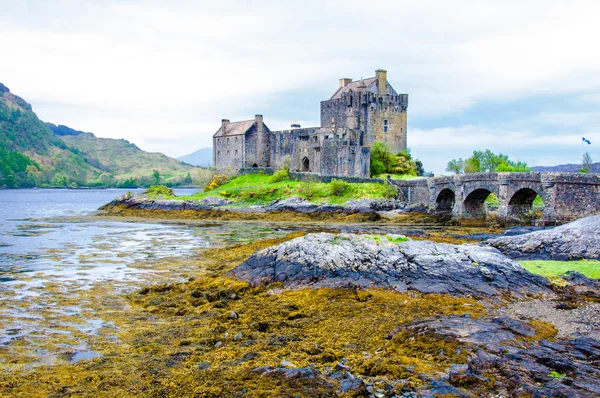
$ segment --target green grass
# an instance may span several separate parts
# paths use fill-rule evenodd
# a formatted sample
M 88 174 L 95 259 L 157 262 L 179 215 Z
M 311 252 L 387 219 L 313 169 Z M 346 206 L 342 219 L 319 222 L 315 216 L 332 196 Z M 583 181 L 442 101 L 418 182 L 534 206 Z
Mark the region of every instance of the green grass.
M 263 204 L 275 200 L 298 196 L 309 200 L 314 203 L 342 204 L 350 200 L 355 200 L 365 198 L 370 199 L 391 197 L 395 195 L 395 191 L 387 185 L 372 183 L 353 183 L 339 196 L 334 196 L 330 183 L 295 181 L 297 180 L 286 180 L 278 182 L 269 182 L 270 176 L 262 174 L 249 174 L 238 177 L 215 189 L 207 192 L 200 192 L 190 196 L 176 198 L 183 200 L 200 200 L 206 197 L 213 196 L 224 198 L 240 204 Z
M 581 273 L 592 279 L 600 279 L 600 261 L 592 260 L 566 261 L 538 260 L 532 260 L 530 261 L 519 261 L 528 271 L 546 277 L 550 277 L 562 275 L 568 271 L 576 271 Z

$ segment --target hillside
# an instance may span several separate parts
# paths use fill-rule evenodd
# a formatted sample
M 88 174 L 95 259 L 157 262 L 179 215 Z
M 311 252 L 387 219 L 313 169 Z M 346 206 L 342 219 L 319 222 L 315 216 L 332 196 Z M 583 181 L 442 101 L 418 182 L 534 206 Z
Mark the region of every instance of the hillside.
M 47 124 L 40 120 L 26 101 L 10 92 L 8 88 L 0 82 L 0 187 L 65 186 L 125 186 L 130 187 L 149 184 L 154 182 L 151 177 L 155 169 L 160 173 L 162 183 L 171 184 L 189 183 L 188 172 L 194 168 L 158 153 L 146 153 L 127 141 L 96 138 L 92 133 L 85 133 L 60 125 Z
M 120 179 L 152 179 L 153 170 L 158 170 L 163 181 L 170 181 L 177 177 L 184 179 L 193 167 L 185 165 L 180 162 L 161 153 L 151 153 L 140 150 L 136 145 L 123 139 L 117 139 L 99 138 L 90 133 L 83 133 L 76 135 L 65 135 L 60 137 L 67 145 L 85 153 L 89 163 L 101 170 Z
M 548 166 L 539 166 L 531 167 L 533 171 L 540 172 L 579 172 L 582 167 L 582 164 L 564 164 L 566 165 Z M 593 163 L 593 172 L 600 172 L 600 162 L 596 162 L 598 163 Z
M 176 158 L 181 161 L 195 166 L 202 167 L 212 167 L 213 163 L 213 148 L 202 148 L 192 153 Z

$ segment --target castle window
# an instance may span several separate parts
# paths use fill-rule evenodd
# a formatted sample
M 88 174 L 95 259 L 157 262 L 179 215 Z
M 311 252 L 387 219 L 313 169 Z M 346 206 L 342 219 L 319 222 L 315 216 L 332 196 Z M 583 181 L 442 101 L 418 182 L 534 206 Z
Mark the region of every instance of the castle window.
M 384 132 L 388 132 L 388 120 L 384 120 Z
M 238 150 L 235 150 L 235 155 L 238 155 Z
M 228 137 L 227 139 L 227 145 L 231 144 L 230 143 L 230 139 Z

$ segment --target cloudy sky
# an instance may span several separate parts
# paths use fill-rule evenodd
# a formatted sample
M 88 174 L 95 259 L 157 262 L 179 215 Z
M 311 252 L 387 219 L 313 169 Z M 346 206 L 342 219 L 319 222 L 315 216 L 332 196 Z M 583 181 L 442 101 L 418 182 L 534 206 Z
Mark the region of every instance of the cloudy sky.
M 336 90 L 339 77 L 371 77 L 377 68 L 388 69 L 388 79 L 398 92 L 409 93 L 408 138 L 413 155 L 423 160 L 426 168 L 442 174 L 449 158 L 468 157 L 473 150 L 489 148 L 537 166 L 580 162 L 582 150 L 589 151 L 596 162 L 600 160 L 600 1 L 382 1 L 280 1 L 236 0 L 203 1 L 97 0 L 0 0 L 0 81 L 31 103 L 41 119 L 110 138 L 127 138 L 146 151 L 160 151 L 175 158 L 211 144 L 211 135 L 218 129 L 221 119 L 244 120 L 262 112 L 270 129 L 286 128 L 293 120 L 310 127 L 319 124 L 319 104 Z M 583 148 L 582 135 L 593 143 Z

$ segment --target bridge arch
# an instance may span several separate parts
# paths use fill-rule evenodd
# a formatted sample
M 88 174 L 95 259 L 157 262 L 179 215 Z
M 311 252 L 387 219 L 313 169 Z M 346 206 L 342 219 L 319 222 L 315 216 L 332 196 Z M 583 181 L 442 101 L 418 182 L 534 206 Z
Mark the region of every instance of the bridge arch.
M 518 216 L 529 213 L 532 209 L 533 203 L 537 196 L 540 196 L 543 201 L 543 196 L 535 189 L 531 187 L 523 187 L 514 192 L 510 198 L 508 202 L 507 216 Z
M 438 193 L 436 200 L 436 211 L 441 212 L 447 213 L 451 213 L 455 204 L 456 196 L 454 191 L 448 188 L 444 188 Z
M 483 187 L 481 187 L 473 190 L 466 196 L 463 202 L 464 216 L 468 218 L 486 218 L 486 212 L 485 201 L 490 194 L 495 193 L 493 191 Z

